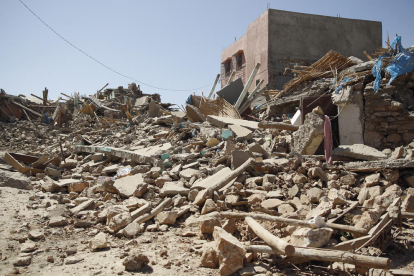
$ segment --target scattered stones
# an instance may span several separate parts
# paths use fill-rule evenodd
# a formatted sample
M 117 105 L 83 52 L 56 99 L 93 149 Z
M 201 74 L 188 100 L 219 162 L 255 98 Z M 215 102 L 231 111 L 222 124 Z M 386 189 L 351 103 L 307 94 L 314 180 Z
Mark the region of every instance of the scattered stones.
M 366 187 L 368 187 L 373 186 L 378 184 L 380 180 L 380 173 L 376 173 L 378 174 L 373 174 L 366 177 L 365 179 L 365 183 Z
M 38 230 L 34 230 L 30 231 L 28 235 L 29 239 L 38 240 L 43 238 L 44 236 L 44 235 L 43 231 L 36 229 Z
M 89 241 L 89 247 L 91 251 L 96 251 L 96 250 L 105 248 L 108 246 L 107 242 L 107 238 L 105 233 L 101 232 L 98 234 L 93 238 Z
M 52 227 L 56 227 L 63 226 L 67 225 L 68 222 L 66 218 L 61 216 L 54 216 L 50 218 L 49 222 L 49 226 Z
M 132 252 L 131 255 L 126 257 L 122 264 L 125 266 L 125 270 L 134 272 L 139 271 L 145 265 L 149 263 L 149 258 L 145 255 L 141 253 L 137 252 Z
M 13 261 L 13 265 L 16 266 L 27 266 L 31 264 L 32 258 L 31 256 L 25 256 L 23 257 L 18 257 Z

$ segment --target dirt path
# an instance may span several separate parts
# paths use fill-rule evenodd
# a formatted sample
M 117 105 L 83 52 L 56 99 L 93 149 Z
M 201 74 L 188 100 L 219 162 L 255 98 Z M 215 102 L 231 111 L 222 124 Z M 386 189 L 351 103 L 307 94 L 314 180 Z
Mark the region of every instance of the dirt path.
M 216 271 L 198 266 L 200 257 L 192 248 L 200 247 L 205 241 L 200 241 L 196 237 L 186 238 L 178 236 L 180 228 L 170 228 L 168 232 L 146 232 L 134 239 L 118 238 L 108 234 L 109 248 L 96 252 L 90 252 L 88 245 L 89 240 L 99 232 L 104 230 L 102 225 L 89 228 L 76 228 L 71 225 L 63 227 L 47 227 L 47 213 L 58 205 L 56 200 L 49 198 L 48 194 L 40 192 L 14 189 L 2 186 L 0 196 L 0 247 L 1 252 L 0 275 L 9 275 L 19 273 L 23 275 L 42 275 L 46 276 L 67 275 L 133 275 L 127 272 L 122 264 L 124 258 L 133 250 L 138 250 L 148 256 L 150 264 L 142 269 L 142 273 L 157 275 L 213 275 Z M 38 230 L 44 233 L 44 238 L 33 241 L 37 245 L 37 250 L 27 253 L 21 253 L 21 244 L 32 241 L 28 238 L 29 232 Z M 19 254 L 31 256 L 32 260 L 30 266 L 20 266 L 14 267 L 13 263 L 18 258 Z

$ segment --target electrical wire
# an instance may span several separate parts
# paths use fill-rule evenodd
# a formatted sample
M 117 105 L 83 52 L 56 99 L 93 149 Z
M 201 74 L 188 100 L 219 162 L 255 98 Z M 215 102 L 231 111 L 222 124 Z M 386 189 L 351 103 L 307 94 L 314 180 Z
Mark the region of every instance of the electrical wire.
M 44 21 L 25 4 L 22 0 L 17 0 L 20 2 L 39 20 L 54 33 L 71 46 L 83 54 L 99 64 L 109 70 L 119 75 L 134 81 L 152 88 L 161 90 L 170 91 L 177 91 L 175 92 L 182 91 L 180 92 L 197 90 L 203 88 L 214 85 L 212 83 L 201 87 L 189 89 L 171 89 L 159 87 L 149 84 L 143 82 L 123 74 L 111 68 L 85 52 L 70 42 L 61 35 L 51 27 Z

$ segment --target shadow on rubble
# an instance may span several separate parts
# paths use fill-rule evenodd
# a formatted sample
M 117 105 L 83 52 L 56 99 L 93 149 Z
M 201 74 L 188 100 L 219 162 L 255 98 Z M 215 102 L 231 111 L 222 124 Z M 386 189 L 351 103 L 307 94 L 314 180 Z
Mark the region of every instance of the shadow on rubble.
M 134 271 L 129 271 L 129 273 L 134 274 L 152 274 L 154 271 L 152 267 L 148 265 L 144 264 L 142 268 L 141 267 L 140 271 L 132 272 Z

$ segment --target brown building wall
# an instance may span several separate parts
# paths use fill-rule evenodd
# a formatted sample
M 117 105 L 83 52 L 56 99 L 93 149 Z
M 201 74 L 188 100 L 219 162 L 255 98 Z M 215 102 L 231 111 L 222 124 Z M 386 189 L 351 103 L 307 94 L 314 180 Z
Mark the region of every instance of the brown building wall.
M 382 45 L 382 23 L 380 22 L 314 15 L 268 9 L 247 27 L 246 34 L 223 51 L 221 57 L 222 79 L 221 88 L 227 84 L 228 76 L 235 65 L 235 54 L 242 51 L 244 55 L 245 65 L 237 71 L 236 77 L 241 76 L 245 84 L 258 61 L 261 65 L 258 74 L 253 81 L 249 91 L 253 90 L 257 80 L 264 79 L 263 86 L 269 84 L 269 89 L 282 89 L 284 83 L 288 82 L 294 75 L 283 76 L 284 69 L 288 67 L 292 68 L 294 64 L 305 65 L 310 65 L 332 49 L 345 56 L 355 56 L 366 61 L 363 51 L 365 50 L 370 54 Z M 226 77 L 224 64 L 227 59 L 232 65 Z
M 261 63 L 259 73 L 267 68 L 268 44 L 268 10 L 250 24 L 247 28 L 246 34 L 240 38 L 222 52 L 221 57 L 221 77 L 222 75 L 221 87 L 223 88 L 227 83 L 230 73 L 233 69 L 237 69 L 235 79 L 241 77 L 245 85 L 251 73 L 258 62 Z M 266 84 L 268 79 L 266 71 L 255 77 L 249 90 L 249 92 L 253 90 L 258 79 L 265 79 Z M 241 53 L 243 57 L 243 62 L 242 66 L 238 68 L 235 66 L 236 62 L 235 63 L 237 53 Z M 224 63 L 230 61 L 231 64 L 230 69 L 226 72 Z

